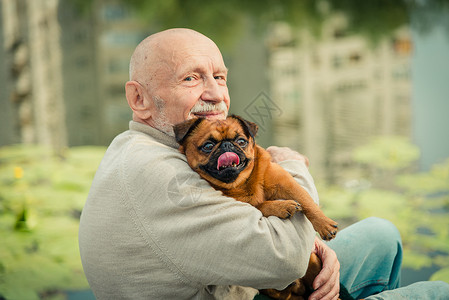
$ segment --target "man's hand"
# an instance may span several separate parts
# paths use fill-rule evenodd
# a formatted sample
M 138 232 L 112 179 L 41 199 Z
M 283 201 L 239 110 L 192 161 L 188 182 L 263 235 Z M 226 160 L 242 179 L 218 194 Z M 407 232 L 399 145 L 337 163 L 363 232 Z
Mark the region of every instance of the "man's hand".
M 340 268 L 340 264 L 338 260 L 335 252 L 322 241 L 316 237 L 315 240 L 315 247 L 313 251 L 322 261 L 323 266 L 321 271 L 318 275 L 313 282 L 313 288 L 316 290 L 310 295 L 309 299 L 334 300 L 338 299 L 339 295 L 340 283 L 340 274 L 339 272 Z
M 266 149 L 269 154 L 271 155 L 272 159 L 273 162 L 278 163 L 282 161 L 289 160 L 299 160 L 303 162 L 308 168 L 309 166 L 309 161 L 307 157 L 295 151 L 294 151 L 287 147 L 281 147 L 271 146 Z

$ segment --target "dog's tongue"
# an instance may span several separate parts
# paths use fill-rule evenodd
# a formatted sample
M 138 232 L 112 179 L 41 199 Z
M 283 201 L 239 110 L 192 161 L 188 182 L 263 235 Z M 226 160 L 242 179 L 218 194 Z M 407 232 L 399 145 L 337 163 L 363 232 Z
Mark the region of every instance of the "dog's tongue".
M 217 164 L 217 168 L 218 170 L 222 167 L 228 167 L 234 165 L 232 164 L 238 165 L 239 163 L 239 157 L 236 153 L 232 152 L 226 152 L 219 156 Z

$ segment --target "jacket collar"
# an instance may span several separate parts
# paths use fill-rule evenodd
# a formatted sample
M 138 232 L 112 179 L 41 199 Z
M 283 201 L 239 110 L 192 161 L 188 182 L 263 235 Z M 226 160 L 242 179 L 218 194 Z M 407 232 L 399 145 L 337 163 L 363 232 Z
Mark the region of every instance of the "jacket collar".
M 163 132 L 148 125 L 134 121 L 130 121 L 129 125 L 129 129 L 135 131 L 141 132 L 150 136 L 156 140 L 157 141 L 163 144 L 171 147 L 177 149 L 179 148 L 179 144 L 176 141 L 174 137 L 170 136 Z

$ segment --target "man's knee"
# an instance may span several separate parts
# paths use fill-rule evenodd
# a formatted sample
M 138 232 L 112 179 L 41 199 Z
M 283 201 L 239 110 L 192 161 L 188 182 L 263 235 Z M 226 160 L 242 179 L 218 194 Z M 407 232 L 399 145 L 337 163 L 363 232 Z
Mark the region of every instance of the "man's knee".
M 444 295 L 449 296 L 449 283 L 441 281 L 435 281 L 433 282 L 432 282 L 435 289 L 440 291 L 442 295 Z
M 400 234 L 398 230 L 394 224 L 387 220 L 381 218 L 375 217 L 370 217 L 361 221 L 361 222 L 366 229 L 366 234 L 369 234 L 371 238 L 376 239 L 376 242 L 383 246 L 386 244 L 389 245 L 397 244 L 402 245 Z

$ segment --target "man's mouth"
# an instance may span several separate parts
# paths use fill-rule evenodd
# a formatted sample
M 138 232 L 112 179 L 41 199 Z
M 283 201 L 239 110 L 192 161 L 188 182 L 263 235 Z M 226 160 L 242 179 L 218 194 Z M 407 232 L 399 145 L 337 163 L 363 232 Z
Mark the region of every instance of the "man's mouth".
M 223 111 L 208 111 L 206 112 L 199 112 L 191 113 L 190 116 L 194 116 L 199 118 L 214 119 L 220 118 L 221 119 L 225 119 L 226 117 L 226 113 Z
M 187 119 L 190 119 L 194 117 L 210 119 L 225 119 L 227 116 L 228 108 L 223 100 L 217 103 L 201 100 L 194 105 L 194 106 L 190 111 Z

